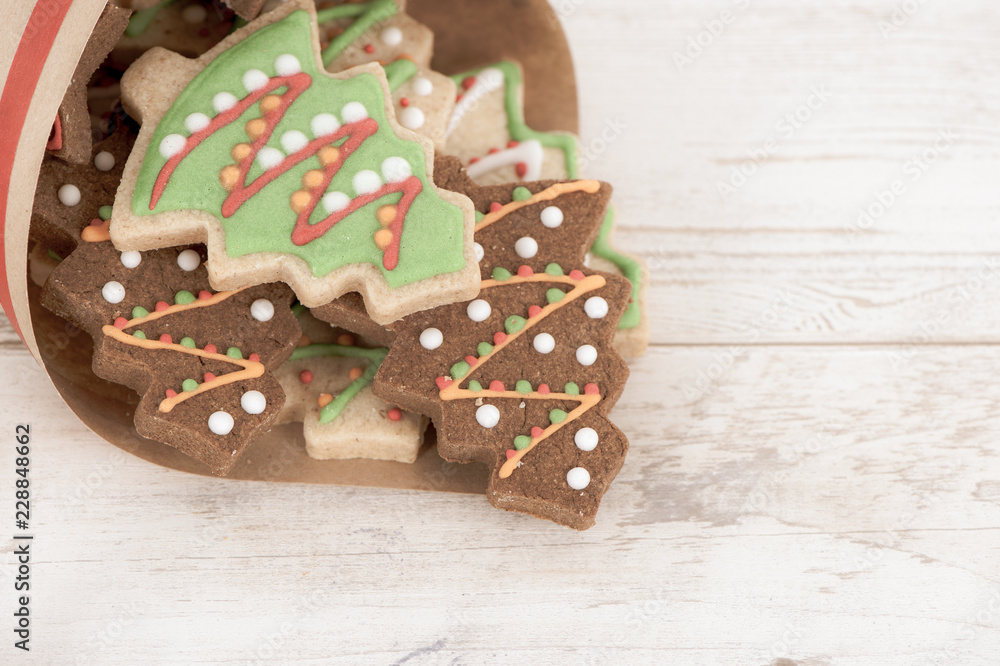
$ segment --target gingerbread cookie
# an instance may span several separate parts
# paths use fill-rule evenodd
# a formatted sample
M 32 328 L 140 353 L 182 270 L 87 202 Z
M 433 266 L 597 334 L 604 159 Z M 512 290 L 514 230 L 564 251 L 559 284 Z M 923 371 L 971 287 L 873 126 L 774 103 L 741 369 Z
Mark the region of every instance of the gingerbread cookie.
M 378 397 L 432 417 L 438 433 L 438 451 L 445 459 L 459 462 L 482 461 L 492 468 L 487 496 L 494 506 L 544 517 L 580 530 L 591 526 L 602 497 L 623 463 L 629 442 L 606 415 L 622 392 L 629 368 L 613 348 L 612 339 L 631 292 L 626 279 L 586 268 L 583 257 L 600 230 L 612 188 L 593 180 L 545 181 L 488 187 L 474 186 L 461 169 L 438 167 L 438 180 L 445 187 L 468 194 L 479 212 L 476 234 L 483 289 L 475 300 L 416 313 L 392 325 L 396 338 L 375 379 L 374 392 Z
M 404 0 L 372 0 L 368 2 L 345 2 L 317 10 L 323 63 L 329 71 L 336 72 L 358 65 L 374 62 L 389 63 L 405 57 L 423 69 L 429 69 L 433 50 L 433 34 L 431 30 L 406 14 Z
M 198 57 L 210 49 L 232 32 L 236 22 L 236 17 L 230 8 L 217 1 L 189 0 L 163 0 L 141 4 L 133 3 L 133 13 L 123 36 L 114 47 L 109 59 L 109 64 L 120 71 L 124 70 L 147 51 L 154 47 L 162 47 L 187 57 Z
M 135 414 L 135 425 L 139 434 L 175 447 L 209 466 L 214 473 L 223 475 L 229 472 L 249 443 L 271 427 L 281 408 L 285 397 L 272 372 L 290 356 L 301 333 L 290 307 L 293 297 L 286 285 L 272 284 L 216 293 L 209 286 L 203 246 L 181 247 L 148 252 L 119 252 L 107 241 L 82 244 L 53 270 L 42 292 L 42 305 L 89 333 L 94 338 L 94 374 L 129 387 L 143 395 Z
M 334 328 L 312 317 L 304 307 L 297 306 L 299 323 L 304 334 L 291 358 L 274 373 L 286 393 L 286 402 L 278 422 L 303 422 L 307 454 L 319 460 L 362 458 L 412 463 L 416 460 L 427 424 L 426 417 L 404 411 L 377 398 L 372 394 L 370 384 L 387 350 L 360 343 L 354 335 Z
M 162 50 L 149 51 L 123 77 L 123 96 L 143 125 L 118 191 L 111 224 L 111 237 L 121 250 L 136 250 L 205 241 L 208 245 L 210 278 L 217 289 L 231 289 L 273 280 L 289 283 L 302 303 L 312 308 L 350 291 L 362 292 L 371 318 L 385 324 L 413 311 L 469 297 L 479 289 L 472 243 L 473 210 L 467 197 L 434 187 L 431 142 L 395 124 L 383 69 L 369 64 L 334 76 L 323 71 L 318 60 L 314 9 L 307 0 L 292 0 L 241 29 L 199 59 L 188 60 Z

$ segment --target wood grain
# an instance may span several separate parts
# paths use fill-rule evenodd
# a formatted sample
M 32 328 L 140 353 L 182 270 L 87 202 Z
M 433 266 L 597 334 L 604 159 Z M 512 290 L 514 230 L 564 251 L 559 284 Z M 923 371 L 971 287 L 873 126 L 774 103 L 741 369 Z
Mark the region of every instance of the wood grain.
M 927 1 L 884 38 L 879 26 L 901 3 L 888 0 L 818 2 L 701 0 L 556 2 L 576 57 L 584 144 L 606 131 L 611 140 L 592 156 L 587 173 L 615 183 L 622 248 L 645 256 L 654 274 L 650 294 L 654 346 L 637 364 L 614 417 L 632 439 L 632 451 L 592 530 L 578 534 L 527 517 L 496 512 L 479 496 L 356 488 L 216 481 L 157 468 L 101 442 L 75 419 L 5 326 L 0 326 L 0 424 L 30 421 L 34 427 L 35 655 L 44 663 L 293 663 L 662 663 L 766 666 L 993 664 L 1000 639 L 1000 484 L 998 477 L 1000 318 L 999 233 L 1000 15 L 987 0 Z M 779 132 L 775 125 L 823 84 L 828 98 L 736 191 L 723 198 L 716 186 Z M 726 9 L 735 17 L 692 64 L 679 72 L 672 58 Z M 904 169 L 950 126 L 958 137 L 916 181 Z M 858 209 L 870 206 L 898 178 L 906 191 L 868 228 L 856 228 Z M 7 540 L 0 576 L 9 591 L 12 542 Z M 12 612 L 10 593 L 0 595 L 0 612 Z M 13 466 L 12 452 L 4 447 L 0 465 Z

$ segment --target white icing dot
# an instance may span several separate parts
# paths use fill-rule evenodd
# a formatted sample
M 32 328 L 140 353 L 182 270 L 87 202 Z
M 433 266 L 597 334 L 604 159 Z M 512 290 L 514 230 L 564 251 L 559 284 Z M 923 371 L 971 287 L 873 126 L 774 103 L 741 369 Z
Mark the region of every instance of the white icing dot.
M 161 142 L 159 148 L 160 153 L 163 157 L 168 159 L 172 157 L 183 149 L 186 142 L 186 138 L 178 134 L 169 134 Z
M 186 117 L 184 124 L 189 133 L 194 133 L 206 128 L 211 122 L 207 115 L 200 113 L 192 113 Z
M 468 304 L 467 309 L 467 313 L 470 319 L 475 322 L 482 322 L 489 318 L 492 312 L 492 308 L 488 302 L 482 299 L 476 299 Z
M 409 163 L 403 157 L 393 156 L 383 161 L 381 168 L 382 176 L 387 182 L 394 183 L 399 183 L 409 178 L 412 172 Z
M 538 251 L 538 243 L 532 237 L 522 237 L 516 241 L 514 248 L 519 257 L 527 259 L 534 257 Z
M 221 436 L 228 435 L 232 430 L 235 424 L 233 417 L 225 411 L 217 411 L 210 416 L 208 420 L 208 426 L 211 432 Z
M 69 207 L 75 206 L 81 202 L 81 192 L 75 185 L 69 184 L 64 184 L 57 190 L 57 197 L 62 204 Z
M 605 317 L 608 313 L 608 303 L 603 297 L 595 296 L 587 299 L 584 305 L 585 313 L 592 319 L 599 319 Z
M 424 77 L 418 77 L 413 80 L 412 86 L 414 94 L 420 96 L 425 96 L 430 95 L 433 91 L 433 83 L 428 79 Z
M 352 182 L 355 191 L 360 195 L 374 193 L 381 187 L 382 183 L 381 179 L 376 172 L 369 170 L 363 170 L 354 175 Z
M 301 70 L 301 65 L 299 61 L 294 55 L 288 54 L 284 54 L 277 57 L 275 64 L 276 71 L 279 75 L 286 76 L 290 76 L 299 73 Z
M 564 222 L 564 215 L 562 210 L 555 206 L 548 206 L 541 211 L 540 218 L 543 225 L 548 228 L 557 228 Z
M 230 109 L 236 105 L 238 101 L 236 97 L 232 94 L 227 92 L 219 92 L 213 98 L 213 107 L 217 113 L 221 113 Z
M 102 287 L 102 296 L 108 303 L 115 304 L 122 302 L 125 297 L 125 288 L 121 283 L 114 281 L 109 281 Z
M 399 116 L 400 124 L 408 129 L 415 130 L 420 129 L 425 123 L 426 118 L 423 111 L 413 106 L 409 106 L 404 109 Z
M 121 253 L 120 259 L 123 266 L 130 269 L 135 268 L 141 264 L 141 254 L 137 251 L 126 251 Z
M 597 359 L 597 350 L 591 345 L 583 345 L 577 349 L 576 354 L 577 361 L 582 365 L 587 366 L 593 365 Z
M 533 338 L 533 346 L 536 351 L 543 354 L 547 354 L 553 351 L 555 346 L 555 341 L 552 335 L 545 333 L 541 333 Z
M 114 168 L 116 161 L 114 155 L 107 151 L 100 151 L 94 158 L 94 165 L 99 171 L 106 172 Z
M 397 46 L 403 41 L 403 34 L 400 28 L 396 27 L 390 27 L 383 30 L 380 35 L 380 38 L 383 43 L 389 46 Z
M 338 191 L 326 193 L 322 198 L 321 202 L 328 215 L 344 209 L 350 204 L 350 198 L 345 194 Z
M 285 155 L 279 150 L 270 146 L 266 146 L 261 148 L 257 155 L 257 161 L 265 170 L 273 168 L 279 165 L 284 159 Z
M 484 404 L 477 409 L 476 414 L 476 420 L 483 428 L 493 428 L 499 423 L 500 417 L 500 413 L 497 407 L 488 404 Z
M 438 328 L 426 328 L 421 333 L 419 339 L 421 346 L 428 350 L 435 350 L 443 344 L 443 334 Z
M 202 23 L 207 18 L 207 12 L 205 8 L 198 4 L 191 4 L 183 10 L 182 15 L 183 20 L 188 23 L 195 24 Z
M 274 306 L 269 300 L 263 299 L 257 299 L 251 304 L 250 309 L 251 316 L 258 321 L 265 322 L 269 321 L 273 318 L 275 311 Z
M 253 92 L 262 88 L 268 84 L 269 78 L 265 73 L 260 70 L 254 69 L 250 69 L 243 74 L 242 81 L 243 85 L 248 91 Z
M 574 437 L 574 442 L 579 449 L 586 452 L 593 451 L 596 447 L 598 443 L 598 434 L 593 428 L 585 427 L 577 431 Z
M 570 470 L 567 474 L 567 482 L 570 487 L 575 490 L 583 490 L 589 485 L 591 478 L 589 472 L 585 469 L 581 467 L 577 467 Z
M 241 398 L 241 406 L 246 413 L 253 415 L 260 414 L 265 411 L 267 404 L 265 396 L 260 391 L 252 390 L 243 394 Z
M 177 264 L 183 271 L 190 272 L 196 270 L 201 264 L 201 257 L 197 251 L 190 249 L 186 249 L 179 253 L 177 259 Z
M 485 255 L 485 251 L 481 244 L 475 241 L 474 246 L 474 250 L 477 262 L 477 263 L 482 261 Z
M 289 130 L 282 135 L 280 141 L 283 149 L 289 154 L 294 153 L 304 148 L 309 142 L 308 137 L 303 133 L 297 130 Z
M 358 122 L 367 118 L 368 114 L 363 104 L 359 102 L 350 102 L 343 107 L 342 112 L 342 116 L 345 122 L 350 123 Z
M 334 133 L 339 129 L 340 123 L 334 115 L 327 113 L 322 113 L 313 117 L 311 121 L 311 129 L 314 136 L 319 137 Z

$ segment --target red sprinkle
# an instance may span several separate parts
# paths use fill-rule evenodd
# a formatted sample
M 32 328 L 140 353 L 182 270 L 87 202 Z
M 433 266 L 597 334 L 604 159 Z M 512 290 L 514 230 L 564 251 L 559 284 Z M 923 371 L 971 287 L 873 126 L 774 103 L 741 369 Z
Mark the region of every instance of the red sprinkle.
M 160 343 L 172 344 L 172 337 L 168 334 L 162 334 L 159 338 Z
M 204 382 L 207 383 L 215 380 L 216 376 L 212 373 L 211 372 L 208 372 L 204 373 Z
M 490 212 L 493 213 L 500 211 L 503 207 L 499 202 L 494 202 L 490 204 Z
M 599 395 L 599 390 L 598 386 L 594 383 L 587 383 L 584 388 L 584 393 L 590 395 Z
M 198 295 L 198 299 L 205 300 L 209 299 L 213 296 L 212 295 L 209 291 L 205 290 L 201 290 Z
M 498 332 L 494 334 L 493 340 L 495 346 L 501 344 L 505 341 L 507 337 L 506 333 L 502 332 Z
M 585 275 L 579 269 L 575 269 L 570 272 L 569 277 L 573 280 L 578 281 L 584 279 Z
M 439 390 L 443 390 L 450 386 L 453 382 L 450 378 L 443 376 L 438 376 L 435 381 L 437 386 L 438 386 Z
M 533 305 L 529 307 L 528 314 L 529 318 L 533 318 L 541 313 L 542 309 L 539 305 Z
M 471 366 L 469 367 L 474 367 L 478 361 L 479 359 L 475 357 L 470 355 L 470 356 L 465 357 L 465 361 Z
M 489 149 L 488 154 L 493 155 L 491 154 L 496 154 L 500 152 L 499 148 L 494 147 Z
M 387 416 L 391 421 L 399 421 L 402 417 L 402 413 L 399 408 L 393 407 L 388 411 Z
M 520 141 L 512 140 L 507 143 L 507 147 L 509 148 L 513 148 L 518 146 Z
M 461 101 L 464 95 L 462 93 L 458 93 L 456 97 L 456 102 Z
M 172 398 L 177 396 L 177 393 L 173 390 L 168 388 L 165 392 L 167 398 Z
M 462 84 L 463 89 L 467 90 L 471 88 L 475 83 L 475 77 L 470 76 L 463 79 Z
M 488 390 L 498 392 L 503 392 L 506 390 L 504 385 L 502 381 L 496 380 L 491 381 Z
M 517 270 L 517 275 L 520 277 L 529 277 L 535 274 L 533 270 L 530 266 L 524 265 L 520 265 Z
M 546 384 L 543 383 L 538 386 L 537 391 L 538 393 L 543 394 L 549 394 L 550 392 L 550 387 Z
M 299 377 L 300 381 L 304 384 L 308 384 L 312 382 L 314 377 L 313 373 L 309 370 L 304 370 L 299 373 Z
M 480 161 L 480 158 L 476 157 L 474 157 L 469 160 L 469 165 L 475 164 Z
M 537 439 L 543 435 L 543 428 L 536 426 L 531 428 L 531 434 L 532 438 Z
M 406 97 L 404 97 L 400 99 L 400 105 L 405 108 L 409 106 L 410 104 L 410 100 Z
M 508 449 L 507 451 L 506 449 L 506 456 L 508 460 L 512 459 L 513 458 L 517 455 L 517 451 L 512 449 Z
M 363 49 L 366 53 L 371 54 L 375 51 L 375 47 L 371 44 L 367 44 Z
M 204 348 L 205 353 L 213 354 L 217 353 L 217 348 L 215 345 L 211 344 L 207 344 Z
M 89 222 L 90 226 L 98 227 L 103 225 L 104 221 L 99 218 L 94 218 Z
M 114 322 L 114 326 L 119 329 L 124 329 L 128 325 L 128 321 L 123 317 L 117 317 Z
M 523 162 L 520 162 L 515 165 L 515 171 L 518 178 L 522 179 L 526 176 L 528 168 L 527 164 Z
M 252 353 L 251 355 L 250 353 L 248 360 L 252 362 L 260 362 L 260 358 L 258 354 L 254 353 Z
M 156 303 L 154 308 L 156 312 L 161 312 L 168 309 L 170 305 L 164 301 L 160 301 Z

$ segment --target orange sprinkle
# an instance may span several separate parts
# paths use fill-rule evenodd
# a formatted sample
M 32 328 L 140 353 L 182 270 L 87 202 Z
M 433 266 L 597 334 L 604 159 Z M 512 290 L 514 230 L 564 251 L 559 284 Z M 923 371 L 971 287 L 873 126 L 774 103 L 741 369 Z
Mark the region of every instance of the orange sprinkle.
M 339 159 L 340 153 L 339 149 L 333 146 L 324 146 L 317 154 L 320 163 L 325 166 L 335 162 Z
M 298 190 L 291 195 L 290 202 L 290 206 L 293 211 L 297 213 L 301 213 L 306 210 L 307 210 L 311 202 L 311 195 L 306 190 Z
M 395 218 L 397 210 L 395 205 L 383 205 L 376 212 L 376 218 L 380 224 L 384 227 L 391 225 Z
M 322 408 L 329 404 L 333 400 L 333 396 L 328 393 L 322 393 L 318 398 L 318 404 L 320 408 Z
M 249 144 L 245 143 L 238 143 L 231 149 L 231 156 L 235 162 L 239 162 L 246 158 L 251 153 L 251 148 Z
M 354 346 L 356 342 L 355 338 L 352 334 L 348 333 L 343 333 L 337 337 L 336 343 L 343 346 Z
M 324 175 L 322 171 L 313 169 L 306 172 L 302 178 L 302 183 L 305 188 L 312 189 L 320 186 L 324 179 Z
M 261 110 L 266 113 L 273 111 L 279 107 L 281 103 L 281 96 L 271 94 L 264 97 L 260 102 Z
M 266 122 L 261 118 L 256 118 L 247 122 L 245 129 L 247 135 L 252 139 L 258 138 L 266 129 Z
M 239 168 L 234 165 L 228 165 L 221 170 L 219 174 L 219 180 L 222 187 L 228 191 L 231 191 L 237 184 L 240 173 Z
M 312 344 L 312 342 L 309 336 L 303 333 L 296 345 L 297 347 L 301 347 L 308 346 Z
M 374 234 L 374 241 L 379 250 L 384 251 L 390 246 L 393 240 L 393 233 L 387 229 L 381 229 Z
M 350 370 L 349 375 L 351 381 L 357 380 L 359 378 L 363 375 L 364 371 L 361 367 L 355 367 Z

